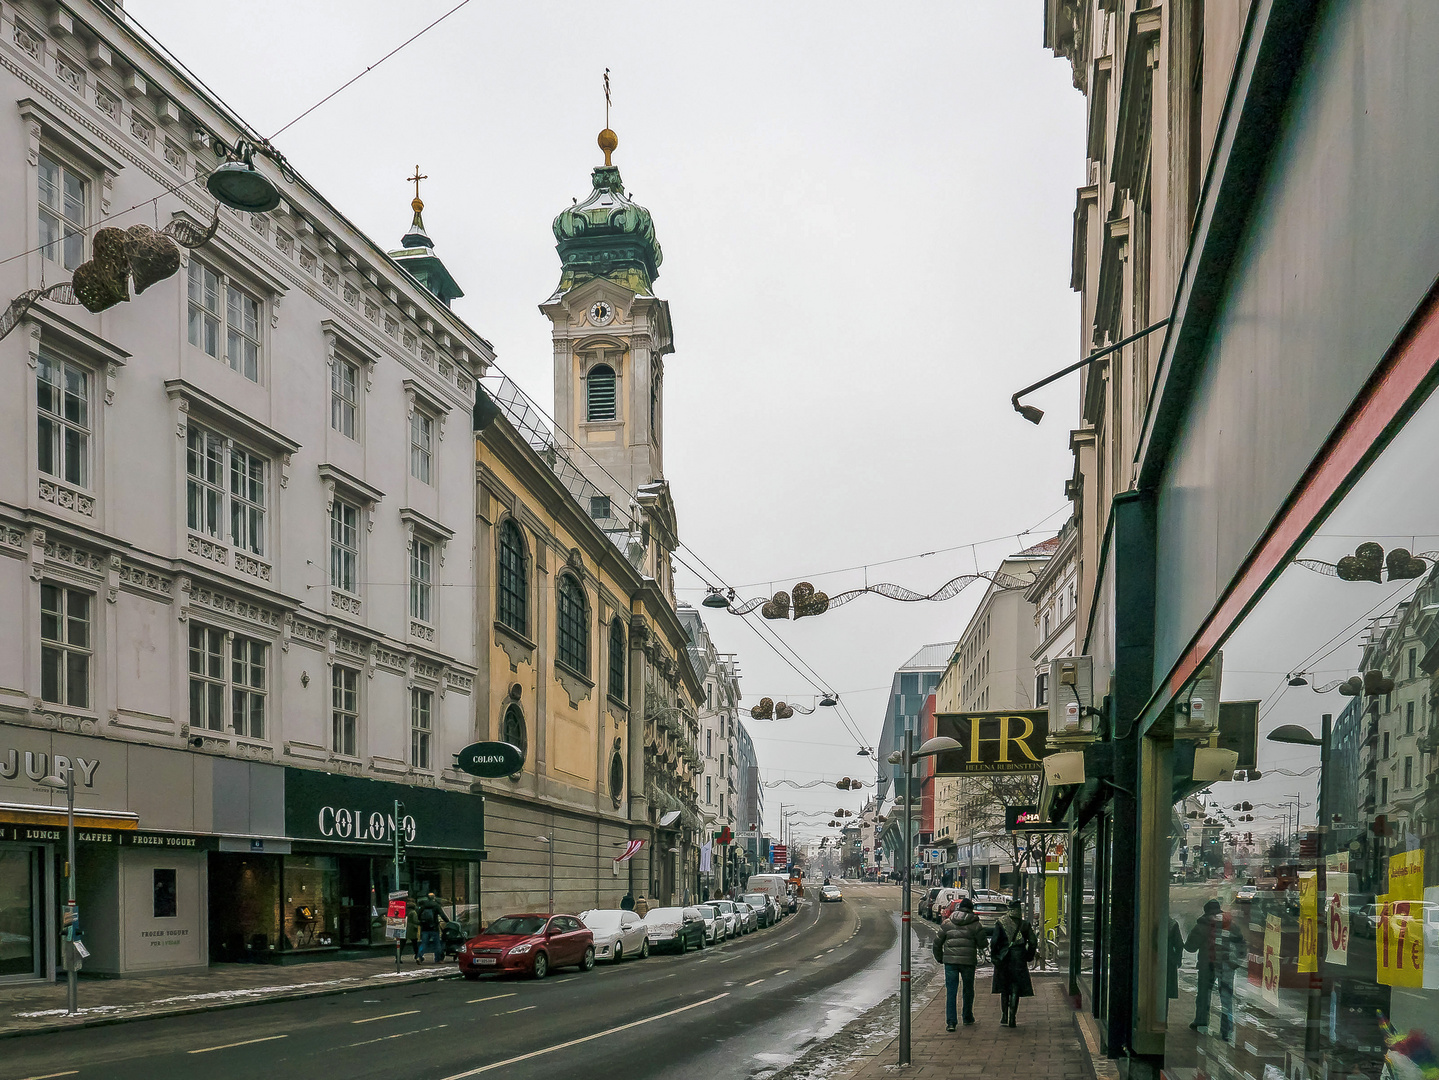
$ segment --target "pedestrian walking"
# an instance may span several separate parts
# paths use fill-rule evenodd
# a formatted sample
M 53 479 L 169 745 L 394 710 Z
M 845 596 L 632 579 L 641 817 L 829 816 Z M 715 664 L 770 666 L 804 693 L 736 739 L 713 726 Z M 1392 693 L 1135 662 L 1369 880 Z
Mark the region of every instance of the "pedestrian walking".
M 420 963 L 427 951 L 432 952 L 437 963 L 443 962 L 444 954 L 441 933 L 441 927 L 447 920 L 443 906 L 432 891 L 416 904 L 419 936 L 415 962 Z
M 635 908 L 635 899 L 632 893 L 627 892 L 620 902 L 620 906 L 621 910 L 633 911 Z
M 419 958 L 419 925 L 417 903 L 412 902 L 406 904 L 406 917 L 405 940 L 409 945 L 414 959 L 418 964 Z
M 963 1021 L 967 1026 L 976 1022 L 973 1013 L 974 979 L 979 957 L 986 945 L 988 936 L 974 910 L 973 901 L 966 896 L 960 903 L 956 911 L 942 924 L 934 945 L 935 958 L 945 965 L 946 1011 L 946 1030 L 951 1032 L 957 1029 L 956 997 L 961 981 L 963 986 Z
M 1243 963 L 1247 963 L 1247 944 L 1242 933 L 1231 924 L 1230 914 L 1223 912 L 1219 899 L 1210 899 L 1205 905 L 1203 914 L 1199 917 L 1184 944 L 1185 950 L 1198 953 L 1198 985 L 1195 1020 L 1189 1025 L 1192 1030 L 1207 1030 L 1213 987 L 1218 984 L 1221 1011 L 1220 1038 L 1227 1041 L 1233 1030 L 1233 983 L 1235 970 Z
M 1029 967 L 1038 950 L 1037 938 L 1031 924 L 1022 917 L 1022 905 L 1017 899 L 1009 903 L 1007 913 L 997 923 L 990 942 L 990 950 L 994 966 L 992 993 L 1001 994 L 1002 1014 L 1001 1025 L 1017 1026 L 1017 1007 L 1020 998 L 1034 996 Z

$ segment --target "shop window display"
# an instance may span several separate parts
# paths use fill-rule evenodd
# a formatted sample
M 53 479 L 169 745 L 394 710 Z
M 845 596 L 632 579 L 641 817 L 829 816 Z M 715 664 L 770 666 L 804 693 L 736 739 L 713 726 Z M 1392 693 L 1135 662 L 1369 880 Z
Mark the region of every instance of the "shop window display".
M 1187 779 L 1188 742 L 1210 746 L 1208 736 L 1188 737 L 1180 720 L 1150 734 L 1171 748 L 1176 792 L 1170 827 L 1164 969 L 1165 1069 L 1174 1078 L 1253 1076 L 1370 1078 L 1431 1075 L 1439 1042 L 1439 539 L 1439 501 L 1427 495 L 1426 463 L 1439 431 L 1439 397 L 1423 405 L 1335 509 L 1317 527 L 1222 646 L 1222 701 L 1258 701 L 1257 767 L 1211 785 Z

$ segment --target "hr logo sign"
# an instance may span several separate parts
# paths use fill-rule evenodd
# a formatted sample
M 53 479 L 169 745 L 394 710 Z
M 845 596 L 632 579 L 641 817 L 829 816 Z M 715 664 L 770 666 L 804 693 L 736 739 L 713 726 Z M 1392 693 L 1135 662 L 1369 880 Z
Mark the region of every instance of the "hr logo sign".
M 322 835 L 339 839 L 376 842 L 391 842 L 394 838 L 397 826 L 393 814 L 376 811 L 367 814 L 360 809 L 342 808 L 325 805 L 318 812 L 318 826 Z M 414 843 L 417 833 L 417 825 L 413 816 L 407 815 L 402 818 L 399 827 L 406 843 Z
M 1048 730 L 1048 710 L 947 714 L 936 714 L 935 734 L 955 739 L 961 745 L 958 749 L 939 753 L 937 759 L 936 775 L 954 775 L 1005 772 L 1040 772 Z

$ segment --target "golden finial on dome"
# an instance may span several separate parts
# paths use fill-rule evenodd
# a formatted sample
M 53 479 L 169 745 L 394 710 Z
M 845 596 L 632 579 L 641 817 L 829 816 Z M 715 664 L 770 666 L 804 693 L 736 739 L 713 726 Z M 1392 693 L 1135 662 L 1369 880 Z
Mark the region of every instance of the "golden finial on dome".
M 417 214 L 421 212 L 423 208 L 423 203 L 420 197 L 419 190 L 420 181 L 428 178 L 427 174 L 421 174 L 418 165 L 415 168 L 415 175 L 406 179 L 415 183 L 415 197 L 412 201 L 412 209 Z
M 611 155 L 618 145 L 618 138 L 614 131 L 609 128 L 609 113 L 611 105 L 611 95 L 609 73 L 609 69 L 605 68 L 603 79 L 603 86 L 606 103 L 606 125 L 599 135 L 597 140 L 599 148 L 605 153 L 605 166 L 612 166 Z

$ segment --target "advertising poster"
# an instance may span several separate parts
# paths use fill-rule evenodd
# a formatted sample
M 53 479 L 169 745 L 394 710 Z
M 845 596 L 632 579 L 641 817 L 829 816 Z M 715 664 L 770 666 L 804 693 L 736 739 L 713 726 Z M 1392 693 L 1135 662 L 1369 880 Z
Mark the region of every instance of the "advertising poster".
M 1352 891 L 1352 878 L 1349 872 L 1349 853 L 1326 855 L 1326 920 L 1327 936 L 1326 963 L 1343 966 L 1347 965 L 1350 931 L 1349 895 Z
M 1380 906 L 1379 924 L 1376 930 L 1376 981 L 1383 985 L 1419 988 L 1423 986 L 1424 965 L 1423 886 L 1423 852 L 1416 850 L 1393 855 L 1389 861 L 1389 891 L 1375 900 Z
M 403 939 L 405 935 L 407 918 L 406 905 L 408 895 L 406 891 L 390 892 L 386 916 L 385 937 L 392 939 Z
M 1262 981 L 1262 996 L 1274 1005 L 1279 1005 L 1280 964 L 1282 933 L 1282 919 L 1276 915 L 1268 915 L 1266 921 Z
M 1300 909 L 1297 971 L 1301 973 L 1315 973 L 1318 969 L 1318 937 L 1319 931 L 1318 908 L 1318 880 L 1317 871 L 1300 872 L 1298 882 Z

